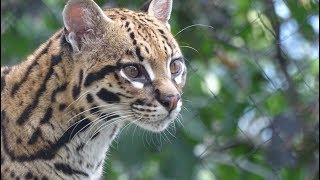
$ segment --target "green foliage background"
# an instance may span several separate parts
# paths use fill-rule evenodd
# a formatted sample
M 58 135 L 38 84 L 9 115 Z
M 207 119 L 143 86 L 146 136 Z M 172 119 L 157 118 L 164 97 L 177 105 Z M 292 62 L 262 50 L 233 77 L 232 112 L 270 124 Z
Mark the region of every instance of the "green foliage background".
M 175 179 L 188 180 L 240 179 L 249 180 L 270 179 L 307 180 L 319 178 L 319 32 L 319 25 L 313 19 L 319 20 L 319 0 L 199 0 L 175 0 L 171 24 L 172 30 L 181 46 L 188 63 L 188 78 L 184 96 L 184 108 L 178 122 L 167 131 L 160 134 L 153 134 L 132 126 L 124 130 L 111 149 L 105 168 L 105 179 L 173 180 Z M 61 14 L 65 0 L 27 0 L 23 1 L 13 0 L 1 1 L 1 65 L 16 65 L 58 29 L 63 26 Z M 145 2 L 141 0 L 132 1 L 118 0 L 97 0 L 98 5 L 114 7 L 126 7 L 130 9 L 138 9 Z

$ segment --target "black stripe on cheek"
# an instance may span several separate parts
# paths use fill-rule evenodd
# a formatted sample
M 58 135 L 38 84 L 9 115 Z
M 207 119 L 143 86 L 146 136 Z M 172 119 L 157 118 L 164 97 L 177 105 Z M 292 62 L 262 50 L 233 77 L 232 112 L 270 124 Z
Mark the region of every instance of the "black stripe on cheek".
M 33 134 L 32 135 L 28 142 L 29 145 L 35 144 L 40 136 L 42 135 L 42 132 L 40 128 L 37 128 Z
M 120 100 L 119 96 L 114 93 L 107 90 L 103 88 L 97 93 L 97 96 L 102 100 L 108 103 L 115 103 L 120 102 Z
M 27 81 L 27 79 L 29 75 L 30 74 L 32 69 L 38 64 L 38 60 L 42 55 L 47 53 L 49 48 L 51 45 L 52 41 L 49 41 L 49 42 L 46 46 L 35 58 L 30 66 L 28 66 L 27 70 L 21 81 L 13 85 L 12 91 L 11 92 L 11 96 L 13 96 L 20 88 L 22 84 L 26 81 Z
M 33 153 L 35 154 L 17 156 L 8 148 L 6 128 L 6 120 L 7 122 L 6 112 L 2 110 L 1 113 L 1 129 L 3 137 L 3 144 L 4 149 L 11 158 L 11 159 L 19 162 L 32 161 L 40 159 L 45 160 L 50 160 L 54 158 L 55 157 L 55 153 L 64 145 L 70 141 L 76 134 L 77 133 L 86 130 L 90 125 L 91 121 L 87 119 L 84 119 L 84 117 L 80 117 L 81 121 L 79 121 L 75 123 L 64 133 L 62 137 L 60 137 L 56 143 L 50 144 L 50 147 L 36 151 Z
M 71 175 L 69 176 L 76 174 L 88 177 L 88 174 L 85 172 L 79 170 L 73 169 L 67 164 L 61 163 L 54 163 L 54 167 L 55 167 L 57 171 L 60 171 L 67 175 Z
M 49 107 L 46 111 L 46 112 L 40 122 L 40 124 L 44 124 L 49 122 L 52 117 L 52 111 L 53 111 L 51 107 Z
M 79 83 L 73 87 L 73 92 L 72 90 L 73 98 L 75 99 L 79 96 L 81 89 L 82 82 L 83 78 L 83 71 L 81 68 L 79 75 Z
M 18 125 L 23 125 L 29 119 L 32 112 L 37 106 L 39 102 L 39 100 L 42 95 L 46 90 L 46 85 L 48 81 L 54 72 L 54 66 L 58 64 L 62 60 L 61 55 L 56 55 L 58 56 L 52 56 L 51 61 L 51 66 L 46 75 L 45 79 L 41 85 L 39 90 L 37 92 L 34 101 L 29 105 L 24 110 L 20 116 L 16 121 Z
M 61 92 L 65 91 L 67 88 L 67 84 L 63 84 L 63 85 L 59 87 L 52 92 L 51 98 L 51 102 L 55 102 L 57 100 L 55 98 L 58 93 Z
M 119 68 L 115 66 L 106 66 L 99 71 L 94 73 L 90 73 L 86 78 L 84 83 L 84 87 L 85 85 L 86 87 L 90 85 L 94 82 L 98 80 L 101 80 L 102 79 L 107 75 L 117 70 Z
M 86 129 L 90 127 L 91 121 L 87 119 L 82 116 L 80 116 L 80 121 L 79 121 L 75 123 L 74 124 L 74 125 L 69 128 L 65 134 L 65 138 L 68 138 L 68 141 L 72 139 L 78 132 L 82 132 L 86 130 Z

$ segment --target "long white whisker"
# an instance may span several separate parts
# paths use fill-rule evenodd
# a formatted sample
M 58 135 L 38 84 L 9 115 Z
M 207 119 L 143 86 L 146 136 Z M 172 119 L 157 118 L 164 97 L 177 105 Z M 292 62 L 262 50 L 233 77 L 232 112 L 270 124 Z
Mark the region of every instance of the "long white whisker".
M 118 115 L 118 113 L 123 113 L 123 110 L 118 110 L 120 111 L 116 111 L 109 113 L 103 114 L 102 116 L 100 115 L 99 117 L 92 121 L 93 122 L 96 124 L 97 124 L 102 121 L 104 121 L 104 120 L 113 116 Z M 91 126 L 91 127 L 88 132 L 87 135 L 90 134 L 91 130 L 93 129 L 95 125 Z
M 184 105 L 183 108 L 184 109 L 188 112 L 190 113 L 192 111 L 188 110 Z
M 63 136 L 69 129 L 73 127 L 73 129 L 71 132 L 71 136 L 73 133 L 73 132 L 75 129 L 79 124 L 80 123 L 86 119 L 92 116 L 94 116 L 94 115 L 99 113 L 100 112 L 96 112 L 92 114 L 91 114 L 88 116 L 83 118 L 78 121 L 77 121 L 69 126 L 62 135 Z M 70 139 L 72 137 L 69 137 L 69 141 Z M 76 126 L 74 127 L 72 126 Z
M 92 134 L 89 139 L 92 139 L 93 135 L 94 136 L 105 128 L 109 127 L 110 126 L 123 120 L 123 117 L 119 117 L 112 119 L 112 120 L 105 123 L 95 130 Z
M 75 100 L 66 107 L 66 110 L 72 105 L 76 102 L 79 101 L 83 96 L 84 98 L 84 95 L 88 94 L 93 88 L 83 93 Z
M 182 116 L 179 112 L 177 120 L 179 124 L 180 123 L 184 130 L 185 128 L 185 127 L 181 121 L 182 120 Z M 181 119 L 180 120 L 180 118 L 181 118 Z
M 143 117 L 139 118 L 129 123 L 124 127 L 122 129 L 119 134 L 120 135 L 126 127 L 128 127 L 134 123 L 142 119 L 142 118 Z
M 133 115 L 127 115 L 129 116 L 122 117 L 121 121 L 125 121 L 130 118 L 133 118 L 135 116 Z M 123 133 L 123 130 L 128 124 L 123 128 L 122 129 L 118 134 L 119 137 L 122 131 Z M 111 125 L 112 124 L 108 125 L 105 127 L 101 128 L 101 130 Z M 129 124 L 130 124 L 130 123 L 129 122 Z
M 94 131 L 94 134 L 93 132 L 89 139 L 92 139 L 93 136 L 97 134 L 97 133 L 110 126 L 116 123 L 123 121 L 124 120 L 123 118 L 125 117 L 117 117 L 119 118 L 115 118 L 109 121 L 107 121 L 107 122 L 100 126 L 99 127 L 99 128 Z M 132 115 L 127 116 L 129 117 Z
M 135 132 L 138 126 L 139 125 L 135 124 L 135 128 L 134 129 L 132 137 L 131 135 L 132 139 L 132 144 L 133 142 L 133 138 L 135 134 Z
M 169 143 L 171 143 L 171 142 L 167 135 L 166 136 L 166 131 L 163 131 L 164 137 L 165 137 L 164 140 Z M 166 141 L 167 138 L 168 141 Z
M 109 104 L 108 104 L 106 105 L 102 105 L 93 107 L 79 113 L 74 116 L 67 121 L 68 122 L 69 122 L 75 118 L 93 109 L 95 109 L 105 107 L 111 106 L 110 109 L 108 107 L 107 111 L 108 110 L 116 108 L 115 109 L 120 108 L 116 106 L 118 105 L 111 104 L 113 105 Z M 121 106 L 120 104 L 119 106 Z
M 201 24 L 192 24 L 194 25 L 190 25 L 184 28 L 174 35 L 174 37 L 175 37 L 184 31 L 192 27 L 198 27 L 196 26 L 203 27 L 207 27 L 213 29 L 214 29 L 214 27 L 209 25 Z
M 176 138 L 176 136 L 170 132 L 170 128 L 169 128 L 165 131 L 168 131 L 169 134 L 175 138 Z M 175 123 L 174 122 L 172 123 L 171 123 L 169 127 L 173 124 Z M 173 125 L 173 129 L 174 128 L 176 127 Z
M 142 119 L 143 117 L 143 115 L 140 116 L 140 117 L 135 120 L 131 123 L 129 123 L 129 127 L 128 125 L 126 132 L 126 134 L 129 128 L 133 123 L 134 122 L 136 122 Z
M 125 118 L 133 116 L 133 113 L 131 112 L 129 112 L 124 115 L 126 116 L 120 116 L 116 118 L 112 119 L 112 121 L 108 121 L 105 123 L 104 123 L 97 128 L 92 134 L 93 137 L 97 132 L 99 132 L 103 129 L 109 126 L 110 125 L 115 123 L 116 121 L 121 120 Z M 105 120 L 105 119 L 115 115 L 119 115 L 116 113 L 109 113 L 107 116 L 101 117 L 100 121 L 101 120 Z M 91 136 L 90 139 L 92 138 Z
M 112 116 L 115 115 L 114 113 L 121 112 L 123 111 L 117 111 L 112 114 L 113 115 L 107 114 L 101 116 L 102 112 L 98 117 L 99 118 L 97 118 L 92 121 L 91 121 L 90 125 L 92 125 L 88 131 L 87 132 L 85 137 L 83 138 L 86 139 L 88 135 L 91 131 L 95 125 L 96 124 L 102 121 L 103 120 L 105 119 L 103 118 L 107 118 Z
M 179 46 L 182 48 L 188 48 L 193 50 L 199 54 L 201 53 L 196 49 L 190 46 Z

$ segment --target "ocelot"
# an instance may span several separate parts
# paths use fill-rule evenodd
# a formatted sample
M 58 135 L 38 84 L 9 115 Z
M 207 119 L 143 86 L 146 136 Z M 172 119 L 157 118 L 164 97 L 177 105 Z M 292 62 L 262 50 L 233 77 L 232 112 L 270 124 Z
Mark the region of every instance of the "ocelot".
M 133 11 L 126 9 L 111 8 L 103 10 L 92 0 L 69 0 L 63 11 L 63 17 L 64 27 L 56 33 L 43 44 L 21 64 L 10 67 L 1 67 L 1 179 L 97 179 L 101 177 L 103 166 L 109 146 L 122 128 L 129 123 L 133 123 L 149 131 L 160 132 L 167 128 L 174 120 L 180 111 L 182 104 L 181 96 L 187 73 L 185 62 L 178 44 L 171 33 L 169 23 L 172 7 L 172 0 L 153 0 L 146 3 L 140 11 Z

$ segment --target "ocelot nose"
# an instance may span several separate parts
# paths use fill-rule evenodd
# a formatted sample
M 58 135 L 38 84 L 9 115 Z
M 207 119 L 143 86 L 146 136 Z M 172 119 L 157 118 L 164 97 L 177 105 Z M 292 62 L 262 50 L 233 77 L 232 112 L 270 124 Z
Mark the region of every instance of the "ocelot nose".
M 181 98 L 179 94 L 175 95 L 168 95 L 160 96 L 159 101 L 166 109 L 169 113 L 170 112 L 176 108 L 177 106 L 177 104 L 180 99 Z

